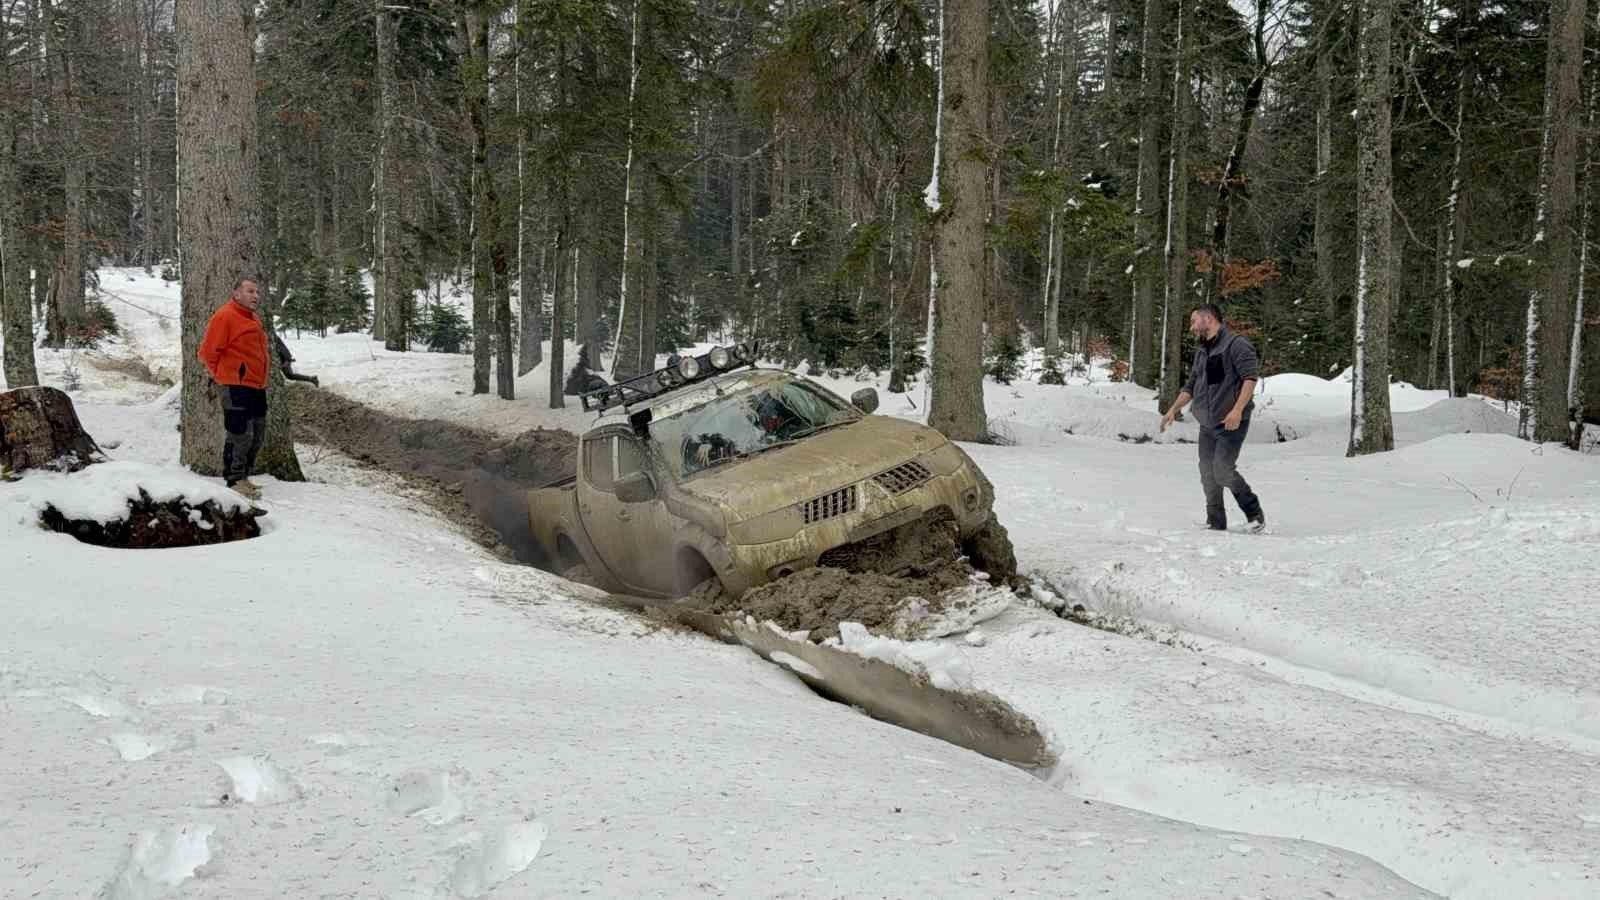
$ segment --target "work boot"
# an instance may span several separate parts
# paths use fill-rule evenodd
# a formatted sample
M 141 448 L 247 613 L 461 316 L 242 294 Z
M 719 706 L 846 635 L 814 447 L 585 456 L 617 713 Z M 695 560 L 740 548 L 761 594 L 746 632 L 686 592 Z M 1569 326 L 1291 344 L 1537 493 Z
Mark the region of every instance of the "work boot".
M 260 498 L 261 494 L 259 486 L 255 484 L 248 479 L 244 479 L 228 485 L 230 488 L 248 499 L 255 500 Z
M 1264 511 L 1252 517 L 1248 520 L 1247 529 L 1248 533 L 1258 534 L 1264 531 L 1266 527 L 1266 521 Z

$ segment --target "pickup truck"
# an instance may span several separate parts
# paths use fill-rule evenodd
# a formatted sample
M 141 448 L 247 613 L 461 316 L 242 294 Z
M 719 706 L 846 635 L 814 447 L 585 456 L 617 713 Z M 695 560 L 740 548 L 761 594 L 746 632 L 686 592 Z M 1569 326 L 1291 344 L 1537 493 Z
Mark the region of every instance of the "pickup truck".
M 732 596 L 805 568 L 848 558 L 852 545 L 900 527 L 931 522 L 957 531 L 962 541 L 974 538 L 992 520 L 993 488 L 969 456 L 937 431 L 914 422 L 876 415 L 877 392 L 866 387 L 847 401 L 812 380 L 787 371 L 756 367 L 753 345 L 739 343 L 582 395 L 585 408 L 599 412 L 595 424 L 578 438 L 576 474 L 527 494 L 531 531 L 555 570 L 611 591 L 655 598 L 680 598 L 713 576 Z

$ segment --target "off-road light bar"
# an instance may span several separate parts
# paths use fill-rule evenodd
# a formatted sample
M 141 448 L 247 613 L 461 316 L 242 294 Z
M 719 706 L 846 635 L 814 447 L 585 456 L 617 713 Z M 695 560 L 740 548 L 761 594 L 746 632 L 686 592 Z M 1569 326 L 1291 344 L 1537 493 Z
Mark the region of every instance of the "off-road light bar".
M 728 347 L 718 347 L 698 357 L 685 357 L 674 366 L 666 367 L 579 395 L 584 411 L 604 412 L 615 407 L 641 402 L 675 389 L 699 382 L 743 366 L 755 366 L 758 346 L 755 341 L 747 341 Z

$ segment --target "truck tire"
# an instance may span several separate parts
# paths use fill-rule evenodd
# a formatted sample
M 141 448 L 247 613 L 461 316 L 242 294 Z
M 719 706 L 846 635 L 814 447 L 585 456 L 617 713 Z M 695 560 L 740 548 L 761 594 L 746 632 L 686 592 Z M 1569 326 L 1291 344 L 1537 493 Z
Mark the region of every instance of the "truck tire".
M 561 573 L 561 577 L 571 581 L 591 587 L 600 588 L 599 584 L 595 581 L 589 568 L 586 564 L 581 563 L 568 568 Z

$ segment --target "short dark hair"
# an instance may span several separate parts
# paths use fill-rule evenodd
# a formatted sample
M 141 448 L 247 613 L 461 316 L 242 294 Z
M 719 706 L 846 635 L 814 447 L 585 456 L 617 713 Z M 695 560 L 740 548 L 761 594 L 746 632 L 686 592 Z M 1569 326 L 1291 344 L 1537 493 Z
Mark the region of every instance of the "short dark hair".
M 244 275 L 237 278 L 230 292 L 235 292 L 246 282 L 255 283 L 259 288 L 260 280 L 256 275 Z
M 1222 311 L 1219 306 L 1213 303 L 1207 303 L 1196 306 L 1192 312 L 1204 312 L 1210 314 L 1219 324 L 1224 322 Z

